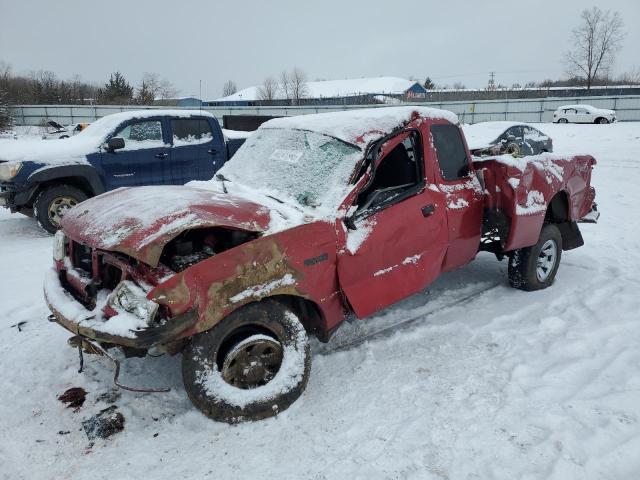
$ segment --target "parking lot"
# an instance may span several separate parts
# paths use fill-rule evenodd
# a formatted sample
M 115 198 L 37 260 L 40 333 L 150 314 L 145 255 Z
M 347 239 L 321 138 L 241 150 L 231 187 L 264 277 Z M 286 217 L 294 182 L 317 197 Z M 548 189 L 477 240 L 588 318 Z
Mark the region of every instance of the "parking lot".
M 98 397 L 112 390 L 113 367 L 107 360 L 86 356 L 84 373 L 78 374 L 78 352 L 65 344 L 69 333 L 47 321 L 48 311 L 42 297 L 42 278 L 51 263 L 51 238 L 32 219 L 0 211 L 0 299 L 4 312 L 0 319 L 0 345 L 5 383 L 0 391 L 0 458 L 4 458 L 0 478 L 236 478 L 258 473 L 269 463 L 269 476 L 283 478 L 366 478 L 375 473 L 390 478 L 632 478 L 640 469 L 640 405 L 637 400 L 640 389 L 640 304 L 638 272 L 640 268 L 640 122 L 606 125 L 536 125 L 552 137 L 556 153 L 589 153 L 599 161 L 592 177 L 602 215 L 598 224 L 581 227 L 586 246 L 565 254 L 554 286 L 531 294 L 508 288 L 505 263 L 484 252 L 470 265 L 440 278 L 432 287 L 366 320 L 343 324 L 328 344 L 314 343 L 311 381 L 299 401 L 276 418 L 233 426 L 208 420 L 190 404 L 182 386 L 178 356 L 124 360 L 121 379 L 136 386 L 171 387 L 170 393 L 146 394 L 118 391 L 112 398 Z M 90 446 L 80 422 L 115 401 L 126 419 L 123 433 Z M 78 412 L 67 408 L 55 398 L 70 387 L 83 387 L 89 395 Z

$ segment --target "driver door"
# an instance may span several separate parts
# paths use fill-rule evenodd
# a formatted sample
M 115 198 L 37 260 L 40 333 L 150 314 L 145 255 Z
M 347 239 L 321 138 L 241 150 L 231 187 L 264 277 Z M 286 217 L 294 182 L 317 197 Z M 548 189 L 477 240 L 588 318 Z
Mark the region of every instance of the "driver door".
M 361 318 L 390 305 L 421 290 L 439 275 L 448 244 L 446 214 L 443 194 L 435 189 L 426 188 L 423 142 L 419 130 L 409 130 L 383 141 L 374 154 L 374 166 L 373 179 L 363 186 L 357 197 L 357 209 L 351 227 L 347 232 L 345 243 L 338 256 L 338 274 L 340 285 L 356 315 Z
M 159 117 L 128 121 L 121 125 L 112 137 L 123 138 L 125 145 L 123 149 L 111 151 L 103 151 L 101 155 L 101 165 L 107 190 L 122 187 L 165 184 L 169 183 L 167 173 L 170 163 L 170 152 L 168 139 L 163 124 L 163 119 Z

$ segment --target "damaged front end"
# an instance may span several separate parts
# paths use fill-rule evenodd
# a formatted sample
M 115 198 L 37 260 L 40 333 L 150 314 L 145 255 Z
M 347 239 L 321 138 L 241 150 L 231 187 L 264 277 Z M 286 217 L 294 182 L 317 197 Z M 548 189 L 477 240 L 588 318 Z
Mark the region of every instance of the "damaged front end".
M 122 253 L 93 248 L 65 236 L 61 230 L 54 237 L 54 268 L 47 272 L 44 289 L 45 298 L 52 313 L 52 319 L 80 338 L 96 342 L 103 348 L 120 347 L 127 356 L 143 356 L 150 350 L 172 354 L 182 350 L 186 333 L 190 331 L 198 320 L 198 313 L 193 310 L 177 312 L 172 311 L 171 301 L 161 302 L 154 297 L 154 289 L 184 270 L 223 251 L 256 238 L 257 233 L 221 228 L 206 228 L 183 231 L 164 246 L 158 265 L 152 267 L 133 257 Z

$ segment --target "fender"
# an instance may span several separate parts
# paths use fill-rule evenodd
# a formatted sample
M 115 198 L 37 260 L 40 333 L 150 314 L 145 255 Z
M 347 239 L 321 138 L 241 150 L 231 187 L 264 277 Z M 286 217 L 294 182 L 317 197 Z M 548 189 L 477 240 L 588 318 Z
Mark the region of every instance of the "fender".
M 95 168 L 89 164 L 74 164 L 72 165 L 48 166 L 35 171 L 28 177 L 27 182 L 29 185 L 36 186 L 42 183 L 50 182 L 57 179 L 70 178 L 78 179 L 81 187 L 86 190 L 89 195 L 98 195 L 105 192 L 104 183 Z

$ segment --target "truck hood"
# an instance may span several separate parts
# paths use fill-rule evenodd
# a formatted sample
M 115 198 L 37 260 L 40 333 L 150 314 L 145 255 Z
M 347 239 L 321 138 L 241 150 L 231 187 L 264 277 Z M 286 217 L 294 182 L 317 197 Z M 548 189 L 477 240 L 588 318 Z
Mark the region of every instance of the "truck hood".
M 0 160 L 16 162 L 32 161 L 42 164 L 76 164 L 78 163 L 87 164 L 86 155 L 97 152 L 100 141 L 92 137 L 83 137 L 77 136 L 66 139 L 47 140 L 37 139 L 28 139 L 16 140 L 12 142 L 4 142 L 0 154 Z
M 67 236 L 90 247 L 123 253 L 152 266 L 157 266 L 164 246 L 182 232 L 196 228 L 219 227 L 255 232 L 263 232 L 267 230 L 271 221 L 272 209 L 242 198 L 197 188 L 180 186 L 148 186 L 132 188 L 121 188 L 87 200 L 68 211 L 62 221 L 62 228 Z

